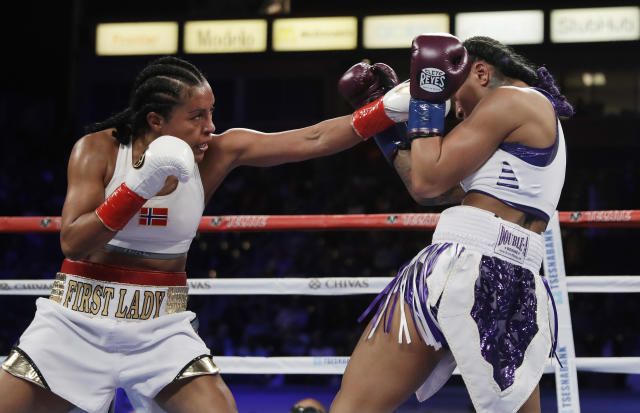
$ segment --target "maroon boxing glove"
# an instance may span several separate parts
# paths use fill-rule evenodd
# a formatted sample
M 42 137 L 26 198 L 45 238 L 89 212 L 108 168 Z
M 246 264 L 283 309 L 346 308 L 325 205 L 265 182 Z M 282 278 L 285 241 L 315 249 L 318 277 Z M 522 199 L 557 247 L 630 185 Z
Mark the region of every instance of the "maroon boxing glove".
M 470 69 L 468 54 L 461 41 L 456 37 L 447 33 L 422 34 L 414 38 L 411 49 L 410 82 L 410 93 L 412 97 L 434 103 L 442 103 L 451 97 L 466 79 Z
M 394 70 L 384 63 L 376 63 L 372 65 L 362 62 L 354 65 L 343 74 L 338 83 L 338 92 L 356 109 L 374 101 L 382 96 L 389 90 L 398 84 L 398 78 Z
M 454 36 L 447 33 L 418 35 L 413 41 L 411 51 L 410 78 L 410 90 L 411 98 L 409 110 L 408 131 L 408 138 L 411 140 L 416 138 L 441 135 L 444 129 L 445 103 L 466 80 L 471 66 L 467 51 L 460 40 Z
M 361 62 L 354 65 L 345 72 L 338 82 L 338 91 L 355 109 L 360 108 L 380 98 L 399 83 L 395 71 L 389 66 L 383 63 L 376 63 L 372 65 Z M 404 146 L 402 142 L 406 135 L 406 127 L 403 121 L 394 125 L 389 128 L 374 135 L 374 140 L 389 163 L 392 164 L 399 148 Z

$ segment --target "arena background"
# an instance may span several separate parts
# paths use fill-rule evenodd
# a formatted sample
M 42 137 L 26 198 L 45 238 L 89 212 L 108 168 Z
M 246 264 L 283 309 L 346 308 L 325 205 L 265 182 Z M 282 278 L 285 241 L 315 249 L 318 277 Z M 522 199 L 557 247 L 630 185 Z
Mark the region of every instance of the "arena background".
M 187 0 L 172 2 L 75 0 L 35 4 L 18 1 L 2 30 L 1 135 L 0 216 L 60 215 L 66 188 L 66 164 L 72 146 L 88 123 L 101 120 L 125 107 L 133 77 L 153 56 L 101 57 L 95 55 L 95 23 L 110 22 L 267 17 L 265 0 Z M 576 117 L 563 123 L 568 147 L 567 179 L 558 210 L 638 209 L 640 205 L 639 127 L 640 113 L 640 49 L 637 42 L 550 44 L 547 33 L 544 44 L 515 47 L 535 63 L 547 65 L 576 109 Z M 215 122 L 218 133 L 235 126 L 271 131 L 300 127 L 351 111 L 336 91 L 336 81 L 349 66 L 365 58 L 390 64 L 404 80 L 409 72 L 407 49 L 367 50 L 360 47 L 351 51 L 230 54 L 226 55 L 184 55 L 205 71 L 216 96 Z M 414 203 L 373 142 L 367 142 L 341 154 L 297 164 L 268 168 L 241 168 L 231 173 L 206 208 L 205 215 L 439 212 L 443 209 L 423 207 Z M 192 244 L 188 262 L 189 277 L 392 276 L 396 268 L 430 241 L 431 232 L 319 232 L 218 233 L 199 235 Z M 241 298 L 218 296 L 191 296 L 189 306 L 201 316 L 200 334 L 217 355 L 349 355 L 364 326 L 355 321 L 372 297 L 249 296 Z M 632 294 L 570 294 L 576 356 L 640 356 L 640 307 Z M 633 1 L 535 2 L 411 2 L 402 0 L 366 2 L 291 0 L 289 16 L 296 17 L 477 11 L 636 5 Z M 566 274 L 637 274 L 638 229 L 563 229 Z M 285 411 L 298 397 L 316 397 L 328 405 L 339 384 L 339 376 L 226 375 L 241 412 Z M 0 273 L 2 278 L 52 278 L 63 259 L 56 234 L 0 234 Z M 640 379 L 638 375 L 578 373 L 583 412 L 640 411 Z M 35 297 L 1 296 L 0 301 L 3 323 L 0 333 L 0 354 L 4 356 L 33 317 Z M 420 406 L 412 398 L 402 412 L 472 411 L 460 378 L 455 376 L 434 400 Z M 556 411 L 554 375 L 543 376 L 543 411 Z M 605 74 L 606 86 L 586 86 L 581 80 L 584 72 Z

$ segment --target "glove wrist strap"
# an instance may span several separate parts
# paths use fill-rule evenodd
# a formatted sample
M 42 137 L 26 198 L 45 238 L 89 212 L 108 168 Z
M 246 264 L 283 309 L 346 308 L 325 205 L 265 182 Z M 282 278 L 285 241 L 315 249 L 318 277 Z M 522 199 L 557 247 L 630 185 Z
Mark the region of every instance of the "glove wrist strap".
M 393 167 L 393 162 L 402 144 L 402 140 L 406 135 L 406 126 L 402 123 L 397 123 L 392 127 L 373 136 L 375 142 L 386 159 L 389 164 Z
M 352 125 L 357 134 L 365 140 L 378 133 L 389 128 L 396 123 L 387 116 L 384 110 L 383 98 L 379 98 L 355 111 L 352 116 Z
M 147 200 L 134 192 L 123 183 L 94 211 L 105 227 L 112 231 L 117 231 L 122 229 L 137 213 Z
M 411 97 L 409 105 L 408 130 L 407 135 L 408 140 L 412 141 L 413 139 L 426 137 L 441 136 L 444 130 L 444 124 L 446 109 L 446 103 L 433 103 Z

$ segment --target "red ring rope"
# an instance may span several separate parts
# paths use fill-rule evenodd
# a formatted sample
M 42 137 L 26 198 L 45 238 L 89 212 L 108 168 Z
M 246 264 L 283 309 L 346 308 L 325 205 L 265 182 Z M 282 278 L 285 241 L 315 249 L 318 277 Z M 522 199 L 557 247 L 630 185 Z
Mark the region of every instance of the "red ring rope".
M 244 232 L 267 231 L 300 230 L 430 230 L 434 229 L 440 214 L 424 213 L 401 213 L 397 214 L 359 214 L 337 215 L 243 215 L 203 216 L 199 228 L 199 232 Z M 559 212 L 560 223 L 563 227 L 640 228 L 640 210 L 605 210 L 603 211 L 581 211 Z M 61 227 L 60 217 L 6 217 L 0 217 L 0 233 L 51 232 L 58 232 Z

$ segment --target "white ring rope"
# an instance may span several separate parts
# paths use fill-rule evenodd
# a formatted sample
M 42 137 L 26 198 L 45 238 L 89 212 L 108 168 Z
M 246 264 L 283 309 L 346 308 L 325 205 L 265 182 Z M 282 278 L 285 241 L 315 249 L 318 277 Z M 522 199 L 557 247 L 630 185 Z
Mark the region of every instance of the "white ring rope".
M 377 294 L 391 281 L 393 277 L 312 277 L 306 278 L 188 278 L 189 295 L 315 295 L 322 296 L 368 294 Z M 606 276 L 594 275 L 592 276 L 566 276 L 568 292 L 575 293 L 640 293 L 640 276 L 634 275 Z M 49 295 L 53 284 L 53 279 L 13 279 L 0 281 L 0 295 Z
M 350 357 L 313 356 L 297 357 L 265 357 L 215 356 L 214 361 L 224 374 L 343 374 Z M 576 357 L 576 366 L 579 371 L 603 373 L 640 374 L 640 357 Z M 545 374 L 555 373 L 556 359 L 549 359 L 544 371 Z M 457 367 L 453 374 L 460 375 Z M 1 363 L 7 356 L 0 356 Z
M 350 357 L 252 357 L 218 356 L 214 360 L 223 373 L 230 374 L 343 374 Z M 606 373 L 640 374 L 640 357 L 576 357 L 576 366 L 579 371 Z M 543 373 L 554 373 L 557 361 L 550 358 Z M 453 374 L 459 374 L 457 367 Z
M 276 278 L 188 279 L 189 295 L 316 295 L 320 296 L 366 294 L 377 294 L 391 281 L 392 277 L 313 277 L 309 278 Z M 225 374 L 343 374 L 350 357 L 254 357 L 216 356 L 215 362 Z M 578 293 L 640 293 L 640 276 L 629 275 L 617 276 L 566 276 L 568 291 Z M 640 374 L 640 357 L 575 357 L 577 371 L 607 373 Z M 17 280 L 0 280 L 0 295 L 49 295 L 54 280 L 28 279 Z M 553 373 L 557 362 L 551 358 L 545 368 L 545 373 Z M 459 374 L 456 368 L 455 374 Z

